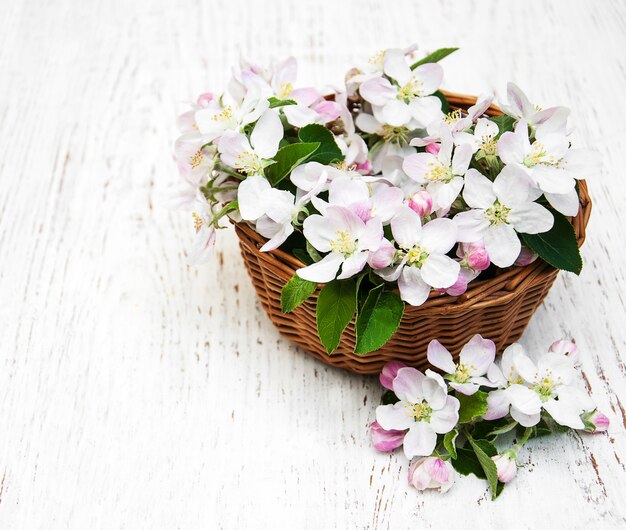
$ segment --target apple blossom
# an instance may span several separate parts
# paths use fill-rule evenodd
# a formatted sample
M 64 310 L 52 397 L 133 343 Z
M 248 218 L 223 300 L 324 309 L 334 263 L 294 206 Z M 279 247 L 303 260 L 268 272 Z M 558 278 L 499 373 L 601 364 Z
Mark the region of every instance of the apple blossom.
M 389 452 L 394 450 L 402 445 L 405 435 L 405 431 L 391 430 L 386 430 L 382 428 L 378 422 L 374 421 L 370 426 L 370 431 L 373 445 L 378 451 L 385 452 Z
M 552 343 L 550 347 L 549 346 L 549 351 L 564 355 L 570 358 L 573 362 L 576 367 L 580 364 L 580 355 L 576 343 L 570 340 L 561 339 Z
M 340 267 L 343 271 L 336 277 L 340 279 L 349 278 L 362 270 L 367 261 L 370 251 L 376 251 L 380 246 L 383 236 L 382 224 L 379 218 L 373 218 L 366 223 L 348 208 L 341 206 L 329 206 L 323 215 L 312 214 L 304 221 L 303 229 L 306 239 L 319 251 L 327 254 L 322 260 L 307 267 L 298 270 L 297 274 L 303 279 L 322 283 L 331 281 L 335 278 Z
M 513 343 L 504 350 L 499 366 L 495 363 L 490 366 L 487 373 L 488 379 L 498 387 L 499 389 L 490 391 L 487 400 L 488 410 L 483 417 L 487 420 L 494 420 L 502 418 L 509 414 L 520 424 L 527 427 L 534 425 L 540 421 L 541 401 L 538 394 L 524 385 L 524 381 L 517 370 L 517 362 L 528 362 L 523 347 L 519 344 Z
M 553 132 L 541 135 L 539 130 L 534 142 L 530 143 L 528 123 L 523 119 L 517 123 L 514 132 L 505 132 L 497 143 L 498 154 L 504 163 L 514 165 L 524 171 L 529 176 L 553 207 L 565 215 L 575 215 L 578 210 L 579 200 L 575 189 L 576 179 L 582 179 L 597 171 L 599 163 L 596 153 L 583 149 L 571 149 L 568 138 L 563 133 Z
M 417 213 L 421 218 L 432 213 L 432 207 L 433 203 L 432 198 L 429 193 L 425 190 L 420 190 L 411 196 L 409 201 L 408 206 Z
M 403 447 L 406 457 L 410 459 L 415 456 L 429 456 L 435 448 L 437 440 L 437 434 L 444 434 L 452 430 L 458 421 L 459 401 L 454 397 L 448 395 L 444 380 L 437 374 L 429 370 L 424 374 L 414 368 L 408 367 L 399 369 L 393 381 L 393 391 L 400 400 L 392 405 L 381 405 L 376 410 L 376 420 L 384 430 L 394 430 L 407 431 L 403 441 Z
M 400 50 L 395 49 L 386 51 L 384 59 L 384 72 L 393 82 L 384 77 L 376 77 L 366 80 L 360 87 L 360 94 L 367 101 L 372 104 L 376 118 L 383 123 L 395 127 L 404 126 L 413 121 L 412 128 L 425 127 L 441 116 L 441 101 L 435 96 L 430 96 L 439 88 L 444 72 L 438 63 L 426 63 L 412 70 L 406 60 L 404 53 Z
M 246 175 L 263 174 L 263 169 L 267 165 L 267 161 L 276 155 L 280 141 L 283 137 L 284 132 L 282 124 L 276 112 L 270 109 L 264 112 L 255 125 L 249 139 L 243 134 L 231 131 L 224 133 L 219 140 L 218 148 L 222 162 Z
M 459 355 L 459 362 L 455 363 L 451 354 L 438 340 L 432 340 L 429 344 L 427 354 L 428 362 L 446 373 L 445 378 L 449 380 L 452 388 L 465 395 L 473 395 L 479 390 L 480 386 L 494 386 L 485 376 L 495 359 L 496 347 L 492 340 L 483 339 L 481 335 L 476 333 L 468 343 L 463 346 Z
M 457 279 L 454 284 L 449 287 L 445 289 L 439 289 L 440 292 L 444 292 L 451 296 L 459 296 L 463 294 L 467 291 L 468 284 L 478 276 L 480 272 L 461 266 Z
M 532 184 L 526 176 L 513 166 L 506 166 L 492 182 L 473 168 L 466 173 L 463 197 L 471 210 L 457 213 L 453 219 L 458 228 L 458 239 L 462 242 L 477 242 L 482 240 L 492 262 L 499 267 L 507 267 L 513 264 L 521 251 L 521 244 L 516 232 L 532 234 L 546 232 L 552 227 L 554 220 L 552 215 L 547 209 L 531 200 L 531 192 Z
M 463 187 L 463 176 L 467 173 L 472 153 L 470 145 L 465 144 L 454 148 L 451 134 L 447 133 L 442 140 L 441 147 L 436 155 L 429 153 L 414 153 L 405 158 L 402 166 L 407 175 L 419 183 L 424 185 L 432 198 L 434 209 L 447 209 L 455 200 Z
M 418 490 L 423 491 L 427 489 L 435 489 L 442 493 L 444 493 L 450 489 L 458 477 L 458 473 L 454 469 L 449 461 L 445 461 L 439 458 L 430 456 L 432 457 L 421 458 L 416 460 L 410 464 L 408 480 L 410 484 Z
M 449 287 L 457 281 L 460 265 L 446 255 L 454 245 L 456 241 L 456 229 L 454 223 L 448 219 L 435 219 L 422 226 L 420 216 L 409 208 L 405 206 L 391 221 L 391 228 L 396 244 L 400 247 L 396 254 L 399 263 L 384 271 L 376 271 L 380 276 L 389 281 L 397 280 L 401 298 L 411 305 L 421 305 L 428 298 L 431 287 L 440 289 Z
M 522 246 L 522 247 L 518 256 L 513 265 L 522 267 L 527 266 L 532 263 L 538 258 L 538 254 L 526 246 Z

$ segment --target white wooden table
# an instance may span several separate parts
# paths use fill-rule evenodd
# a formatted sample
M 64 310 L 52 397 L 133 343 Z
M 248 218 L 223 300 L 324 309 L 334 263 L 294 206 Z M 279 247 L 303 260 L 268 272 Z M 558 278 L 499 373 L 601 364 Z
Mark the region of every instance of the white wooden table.
M 441 528 L 445 521 L 470 528 L 623 528 L 625 524 L 625 302 L 626 114 L 623 103 L 626 80 L 626 4 L 621 0 L 481 1 L 260 1 L 3 0 L 0 5 L 0 529 L 254 529 Z M 608 435 L 566 435 L 530 443 L 522 455 L 523 470 L 496 503 L 490 502 L 485 483 L 466 477 L 448 495 L 420 494 L 407 486 L 405 457 L 378 454 L 371 448 L 367 429 L 381 392 L 376 379 L 354 376 L 316 362 L 282 339 L 262 311 L 244 271 L 232 230 L 220 232 L 219 251 L 209 266 L 189 267 L 183 250 L 191 242 L 191 220 L 160 207 L 163 190 L 178 179 L 172 155 L 176 116 L 198 92 L 222 88 L 240 51 L 262 62 L 294 54 L 300 59 L 302 82 L 340 84 L 344 70 L 381 48 L 407 45 L 415 40 L 426 50 L 455 44 L 463 49 L 446 60 L 446 88 L 471 93 L 503 88 L 508 79 L 517 81 L 537 102 L 573 106 L 577 144 L 598 147 L 606 167 L 590 184 L 595 207 L 584 249 L 585 269 L 580 277 L 562 273 L 522 339 L 531 348 L 543 348 L 560 335 L 577 338 L 592 396 L 613 422 Z

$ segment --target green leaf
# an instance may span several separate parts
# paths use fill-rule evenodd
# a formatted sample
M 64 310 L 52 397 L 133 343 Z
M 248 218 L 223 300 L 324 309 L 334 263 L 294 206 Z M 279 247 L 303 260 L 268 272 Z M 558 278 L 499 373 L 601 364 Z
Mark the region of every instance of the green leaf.
M 442 108 L 442 112 L 447 115 L 450 111 L 450 106 L 448 101 L 444 94 L 440 91 L 438 90 L 432 94 L 435 96 L 439 98 L 441 102 Z
M 415 63 L 411 66 L 411 70 L 423 64 L 430 63 L 434 63 L 439 61 L 443 59 L 452 53 L 458 50 L 458 48 L 442 48 L 433 52 Z
M 313 247 L 307 239 L 306 244 L 306 250 L 310 258 L 314 262 L 318 262 L 322 260 L 323 258 L 320 254 L 315 247 Z
M 512 131 L 516 122 L 517 122 L 517 118 L 512 117 L 505 114 L 501 114 L 503 115 L 493 116 L 488 119 L 495 123 L 496 123 L 499 129 L 498 138 L 504 133 L 507 132 Z
M 299 137 L 302 142 L 313 143 L 319 143 L 320 147 L 309 160 L 318 162 L 325 165 L 329 164 L 336 161 L 341 161 L 344 157 L 336 142 L 332 133 L 325 126 L 318 124 L 310 124 L 300 129 Z
M 523 242 L 534 251 L 546 262 L 556 268 L 580 274 L 583 265 L 574 229 L 572 225 L 565 216 L 549 207 L 549 209 L 554 217 L 554 224 L 551 230 L 547 232 L 539 234 L 521 234 Z
M 295 105 L 298 103 L 294 100 L 290 99 L 286 99 L 282 100 L 275 97 L 270 97 L 268 100 L 270 105 L 268 107 L 273 108 L 291 105 Z
M 281 296 L 281 310 L 284 314 L 290 312 L 301 304 L 315 292 L 317 285 L 315 282 L 308 281 L 301 278 L 296 274 L 295 274 L 282 289 Z
M 457 458 L 450 461 L 455 470 L 464 475 L 474 474 L 477 478 L 486 479 L 486 476 L 482 468 L 474 451 L 469 448 L 463 447 L 456 449 L 457 454 Z
M 468 439 L 475 453 L 479 463 L 483 470 L 492 492 L 492 499 L 496 498 L 502 490 L 498 485 L 497 468 L 495 463 L 490 457 L 495 456 L 499 453 L 498 452 L 494 445 L 486 440 L 475 440 L 470 437 Z
M 306 265 L 310 265 L 314 263 L 314 261 L 306 251 L 306 250 L 299 248 L 297 248 L 292 251 L 293 255 Z
M 484 415 L 487 411 L 487 393 L 482 391 L 477 391 L 474 395 L 468 396 L 458 393 L 456 395 L 460 403 L 459 416 L 459 423 L 468 423 Z
M 323 287 L 318 297 L 316 313 L 317 326 L 320 339 L 328 353 L 332 353 L 339 344 L 342 333 L 351 320 L 356 310 L 356 282 L 352 279 L 347 280 L 334 280 Z
M 320 146 L 319 142 L 305 143 L 300 142 L 298 143 L 290 144 L 280 148 L 274 157 L 275 163 L 270 166 L 266 169 L 266 175 L 271 184 L 275 186 L 287 176 L 289 175 L 294 168 L 306 161 L 311 157 Z
M 394 404 L 398 402 L 400 400 L 399 399 L 392 390 L 387 390 L 382 396 L 381 401 L 382 405 Z
M 445 448 L 448 452 L 451 455 L 452 459 L 457 459 L 457 452 L 455 444 L 457 438 L 459 434 L 458 430 L 454 429 L 453 430 L 445 434 L 443 442 Z
M 370 291 L 356 320 L 356 338 L 355 353 L 362 355 L 377 350 L 387 342 L 396 331 L 401 321 L 404 309 L 404 304 L 398 295 L 392 291 L 383 291 L 385 285 L 381 284 Z

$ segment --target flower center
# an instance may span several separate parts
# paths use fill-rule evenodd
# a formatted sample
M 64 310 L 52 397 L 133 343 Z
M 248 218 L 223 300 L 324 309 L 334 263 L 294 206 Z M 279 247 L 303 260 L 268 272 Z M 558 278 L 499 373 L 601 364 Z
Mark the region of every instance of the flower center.
M 483 151 L 485 155 L 496 155 L 497 151 L 497 144 L 495 136 L 491 134 L 482 137 L 479 145 L 479 149 Z
M 409 409 L 409 415 L 417 422 L 424 421 L 429 422 L 432 413 L 432 409 L 426 401 L 421 401 L 420 403 L 406 404 Z
M 232 108 L 233 107 L 227 106 L 219 113 L 212 116 L 212 120 L 215 121 L 225 121 L 231 118 L 232 118 L 233 114 Z
M 440 182 L 449 183 L 454 177 L 451 167 L 445 165 L 440 163 L 431 161 L 427 165 L 428 169 L 423 177 L 429 182 Z
M 260 174 L 263 168 L 261 160 L 256 154 L 249 151 L 243 151 L 238 155 L 235 163 L 235 167 L 243 173 L 249 175 L 256 174 Z
M 484 214 L 485 218 L 493 225 L 499 225 L 507 223 L 508 216 L 511 210 L 511 209 L 500 203 L 497 201 L 495 201 L 491 208 L 487 209 Z
M 556 166 L 558 167 L 561 160 L 553 155 L 547 153 L 544 145 L 540 142 L 537 141 L 532 144 L 530 154 L 526 156 L 523 163 L 527 167 L 533 167 L 537 165 Z
M 443 119 L 444 122 L 449 125 L 453 125 L 454 124 L 462 118 L 462 114 L 460 109 L 457 109 L 445 115 Z
M 356 243 L 348 230 L 338 230 L 336 233 L 336 237 L 329 242 L 332 251 L 338 253 L 342 254 L 347 257 L 355 252 L 357 248 L 357 244 Z
M 429 255 L 429 254 L 425 248 L 419 245 L 415 245 L 414 247 L 409 250 L 406 254 L 407 258 L 407 264 L 413 266 L 420 268 L 422 267 Z
M 281 82 L 280 85 L 277 95 L 279 96 L 279 99 L 287 99 L 291 94 L 293 90 L 293 86 L 292 83 L 289 83 Z
M 397 99 L 406 103 L 410 103 L 414 99 L 423 95 L 423 84 L 424 83 L 413 77 L 403 86 L 398 89 L 397 95 Z
M 195 169 L 201 165 L 204 156 L 201 150 L 198 150 L 191 158 L 190 162 L 192 170 L 193 169 Z
M 196 233 L 198 233 L 201 229 L 204 223 L 204 221 L 201 216 L 196 213 L 197 212 L 192 212 L 192 216 L 194 223 L 194 228 Z
M 463 384 L 467 382 L 471 379 L 473 373 L 476 369 L 474 365 L 459 364 L 456 369 L 454 376 L 455 381 L 458 383 Z
M 408 134 L 410 132 L 408 128 L 401 126 L 396 127 L 389 125 L 382 125 L 382 135 L 383 139 L 387 142 L 399 144 L 403 144 L 407 143 Z
M 537 377 L 533 386 L 533 390 L 538 394 L 542 402 L 545 402 L 552 398 L 554 394 L 555 387 L 561 384 L 561 380 L 559 376 L 556 380 L 552 375 L 551 370 L 547 370 L 542 378 Z
M 380 50 L 376 54 L 369 58 L 368 63 L 369 63 L 382 69 L 384 64 L 384 60 L 386 53 L 384 50 Z

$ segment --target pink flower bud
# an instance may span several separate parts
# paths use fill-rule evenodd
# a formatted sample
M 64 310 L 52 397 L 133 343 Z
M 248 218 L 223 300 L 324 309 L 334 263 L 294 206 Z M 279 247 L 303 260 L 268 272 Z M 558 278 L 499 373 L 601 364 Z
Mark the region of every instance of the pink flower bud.
M 374 421 L 370 426 L 370 431 L 373 445 L 378 451 L 385 452 L 389 452 L 394 450 L 402 445 L 405 435 L 405 431 L 391 430 L 386 430 L 382 428 L 378 422 Z
M 483 244 L 481 243 L 471 243 L 469 244 L 463 244 L 466 260 L 469 267 L 475 270 L 480 271 L 486 270 L 490 265 L 490 258 Z
M 420 458 L 409 465 L 409 473 L 408 480 L 411 485 L 420 491 L 428 489 L 435 489 L 442 493 L 447 491 L 454 484 L 457 474 L 450 463 L 439 458 L 433 457 Z
M 577 346 L 574 342 L 569 340 L 562 339 L 556 341 L 550 346 L 549 351 L 561 354 L 570 357 L 575 364 L 579 364 L 580 357 L 579 352 Z
M 208 107 L 209 103 L 216 97 L 213 93 L 207 92 L 209 93 L 204 93 L 197 97 L 197 105 L 200 107 L 204 108 Z
M 387 239 L 383 239 L 377 251 L 369 253 L 368 264 L 374 269 L 382 269 L 391 265 L 395 254 L 395 247 Z
M 405 363 L 398 361 L 391 361 L 386 364 L 383 368 L 382 372 L 379 377 L 380 382 L 382 386 L 388 389 L 393 390 L 393 382 L 399 370 L 406 367 Z
M 420 190 L 413 195 L 410 200 L 408 206 L 422 217 L 431 213 L 432 209 L 432 198 L 430 194 L 425 190 Z
M 341 113 L 341 106 L 337 102 L 333 101 L 322 100 L 321 102 L 315 104 L 312 108 L 321 116 L 322 116 L 325 123 L 334 121 L 338 118 Z
M 517 467 L 515 457 L 506 452 L 492 457 L 492 459 L 495 463 L 497 469 L 498 481 L 502 483 L 508 483 L 516 477 Z
M 430 143 L 425 147 L 425 151 L 433 155 L 437 155 L 439 152 L 441 148 L 441 144 L 437 143 Z
M 608 417 L 601 412 L 595 410 L 588 413 L 583 414 L 583 422 L 589 426 L 584 429 L 588 432 L 596 434 L 608 430 L 610 425 L 610 421 Z
M 526 266 L 534 262 L 538 257 L 538 255 L 528 247 L 522 247 L 522 248 L 518 257 L 514 263 L 515 266 L 519 266 L 521 267 Z
M 468 283 L 467 276 L 463 273 L 464 269 L 460 269 L 456 282 L 451 286 L 444 291 L 451 296 L 459 296 L 465 293 L 468 287 Z

